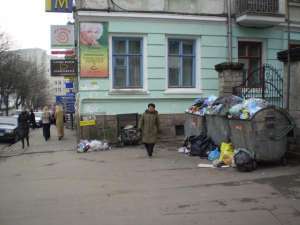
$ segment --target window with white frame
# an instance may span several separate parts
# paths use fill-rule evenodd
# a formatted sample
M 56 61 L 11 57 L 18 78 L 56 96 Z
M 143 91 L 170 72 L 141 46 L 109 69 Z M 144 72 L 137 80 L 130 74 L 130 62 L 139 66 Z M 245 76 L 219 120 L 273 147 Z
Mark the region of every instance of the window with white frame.
M 112 37 L 112 55 L 113 89 L 139 89 L 143 88 L 143 43 L 142 38 L 130 37 Z
M 187 39 L 177 39 L 169 38 L 168 41 L 168 88 L 195 88 L 195 60 L 195 40 Z

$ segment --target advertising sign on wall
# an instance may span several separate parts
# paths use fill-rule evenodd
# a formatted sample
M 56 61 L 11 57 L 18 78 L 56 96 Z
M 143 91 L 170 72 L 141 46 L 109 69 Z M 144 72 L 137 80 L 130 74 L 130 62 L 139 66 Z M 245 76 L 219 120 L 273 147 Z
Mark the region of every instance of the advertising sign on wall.
M 80 23 L 80 77 L 97 77 L 99 78 L 104 77 L 108 77 L 108 23 Z
M 76 64 L 75 60 L 62 60 L 58 59 L 60 60 L 51 60 L 51 76 L 75 76 L 76 74 Z
M 51 48 L 73 48 L 74 46 L 74 26 L 70 25 L 51 25 Z
M 47 12 L 56 12 L 67 13 L 71 13 L 73 9 L 73 0 L 45 0 L 46 13 Z

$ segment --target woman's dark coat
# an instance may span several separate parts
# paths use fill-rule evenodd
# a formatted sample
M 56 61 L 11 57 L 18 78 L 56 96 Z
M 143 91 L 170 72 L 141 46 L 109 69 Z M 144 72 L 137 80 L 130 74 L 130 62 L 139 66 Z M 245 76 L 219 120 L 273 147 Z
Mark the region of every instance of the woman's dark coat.
M 18 118 L 18 126 L 19 136 L 20 138 L 24 138 L 28 136 L 29 134 L 29 119 L 30 121 L 29 114 L 26 112 L 21 112 L 21 113 Z
M 142 131 L 142 142 L 151 144 L 152 143 L 156 143 L 157 141 L 157 137 L 160 127 L 160 123 L 158 113 L 157 111 L 151 112 L 147 110 L 146 110 L 141 117 L 139 121 L 139 127 Z

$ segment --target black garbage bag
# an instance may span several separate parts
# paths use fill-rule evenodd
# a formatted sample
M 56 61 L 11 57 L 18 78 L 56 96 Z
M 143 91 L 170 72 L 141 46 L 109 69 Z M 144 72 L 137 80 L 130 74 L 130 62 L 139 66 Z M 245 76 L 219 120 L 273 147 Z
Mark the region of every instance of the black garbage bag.
M 238 170 L 242 172 L 249 172 L 255 170 L 257 166 L 256 167 L 256 163 L 254 153 L 246 149 L 240 148 L 239 148 L 234 156 L 234 161 Z
M 210 138 L 203 134 L 202 134 L 198 136 L 191 136 L 189 139 L 191 145 L 190 154 L 192 156 L 198 156 L 202 158 L 207 158 L 210 151 L 212 151 L 215 147 L 215 145 Z

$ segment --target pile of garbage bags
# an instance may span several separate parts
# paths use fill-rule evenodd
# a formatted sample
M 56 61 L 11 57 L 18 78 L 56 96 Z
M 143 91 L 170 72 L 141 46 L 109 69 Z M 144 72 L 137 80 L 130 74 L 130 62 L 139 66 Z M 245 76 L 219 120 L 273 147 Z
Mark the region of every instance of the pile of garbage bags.
M 215 145 L 210 138 L 203 134 L 197 136 L 192 136 L 186 139 L 184 143 L 183 147 L 179 148 L 178 152 L 186 154 L 190 156 L 198 156 L 203 159 L 204 158 L 208 159 L 212 164 L 202 164 L 202 163 L 197 166 L 202 167 L 235 167 L 240 171 L 245 172 L 253 171 L 256 167 L 255 155 L 252 151 L 242 148 L 234 149 L 232 143 L 228 142 L 224 142 L 219 146 Z
M 86 140 L 81 140 L 79 144 L 77 146 L 77 151 L 78 153 L 82 153 L 90 151 L 104 151 L 111 150 L 111 146 L 105 141 L 94 140 L 90 141 Z
M 193 102 L 192 106 L 187 109 L 186 112 L 202 116 L 207 115 L 214 115 L 227 116 L 230 118 L 237 118 L 245 120 L 247 119 L 251 119 L 255 113 L 262 109 L 270 105 L 268 102 L 262 99 L 255 98 L 251 98 L 244 100 L 240 97 L 233 95 L 229 95 L 231 96 L 226 96 L 217 98 L 216 96 L 211 96 L 203 98 L 198 98 Z

